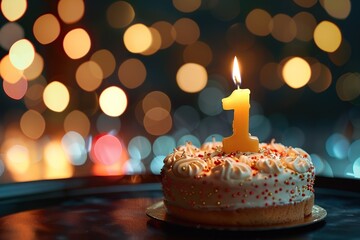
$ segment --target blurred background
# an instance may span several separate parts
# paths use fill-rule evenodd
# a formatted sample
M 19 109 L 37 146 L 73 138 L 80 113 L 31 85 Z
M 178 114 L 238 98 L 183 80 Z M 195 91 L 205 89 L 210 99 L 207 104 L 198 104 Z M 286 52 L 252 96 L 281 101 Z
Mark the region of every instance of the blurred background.
M 233 56 L 239 58 L 242 80 L 241 87 L 251 89 L 250 133 L 258 137 L 261 142 L 269 142 L 273 139 L 285 145 L 304 148 L 311 156 L 315 164 L 317 175 L 341 178 L 360 178 L 360 36 L 358 32 L 360 1 L 340 0 L 247 1 L 227 0 L 118 1 L 114 0 L 94 1 L 72 0 L 47 1 L 41 0 L 2 0 L 0 22 L 0 73 L 1 79 L 0 104 L 0 183 L 19 182 L 82 176 L 136 174 L 146 173 L 159 174 L 165 156 L 177 146 L 189 141 L 198 146 L 207 141 L 218 140 L 232 134 L 233 112 L 222 110 L 221 99 L 231 94 L 235 87 L 231 77 Z

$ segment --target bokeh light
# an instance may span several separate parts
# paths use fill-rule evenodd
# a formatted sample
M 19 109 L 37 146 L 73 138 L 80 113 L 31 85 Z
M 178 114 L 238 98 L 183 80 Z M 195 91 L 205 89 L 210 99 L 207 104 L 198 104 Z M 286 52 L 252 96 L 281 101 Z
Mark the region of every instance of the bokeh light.
M 45 146 L 44 151 L 44 156 L 45 168 L 46 170 L 44 171 L 45 175 L 45 179 L 69 178 L 73 175 L 73 169 L 71 165 L 70 161 L 65 151 L 62 146 L 61 142 L 59 141 L 53 140 L 55 141 L 50 142 Z
M 316 18 L 310 13 L 308 12 L 301 12 L 292 17 L 295 22 L 297 31 L 296 36 L 297 39 L 304 41 L 308 41 L 312 40 L 314 30 L 317 24 Z
M 101 68 L 96 62 L 92 61 L 87 61 L 83 63 L 77 68 L 75 78 L 76 76 L 76 81 L 81 88 L 86 91 L 90 92 L 95 90 L 101 85 L 103 78 L 103 73 Z
M 147 50 L 151 45 L 153 40 L 152 38 L 152 34 L 149 28 L 143 24 L 139 23 L 137 24 L 132 25 L 128 28 L 127 28 L 123 36 L 123 40 L 126 48 L 127 48 L 127 50 L 133 53 L 141 53 Z
M 91 40 L 88 34 L 84 29 L 80 28 L 76 28 L 68 32 L 65 36 L 63 42 L 63 47 L 66 54 L 72 59 L 78 59 L 83 57 L 89 52 L 91 45 Z
M 316 27 L 314 31 L 314 40 L 317 46 L 324 51 L 329 52 L 333 52 L 340 46 L 342 39 L 342 35 L 340 30 L 338 26 L 331 22 L 327 21 L 321 21 Z
M 83 138 L 87 137 L 90 131 L 90 121 L 88 117 L 82 112 L 78 110 L 74 110 L 68 114 L 64 120 L 64 128 L 65 132 L 76 132 L 82 136 Z
M 129 59 L 128 59 L 122 63 L 120 65 L 118 72 L 118 76 L 121 83 L 126 87 L 130 89 L 133 89 L 139 87 L 145 81 L 147 73 L 145 66 L 140 60 L 133 58 Z
M 0 46 L 6 50 L 9 50 L 12 45 L 17 41 L 24 38 L 25 33 L 24 32 L 24 28 L 23 30 L 22 26 L 15 22 L 9 22 L 2 25 L 2 26 L 0 30 Z
M 75 23 L 80 20 L 83 17 L 85 10 L 84 0 L 60 0 L 58 3 L 58 8 L 57 8 L 59 16 L 64 23 L 70 24 Z
M 310 79 L 311 75 L 311 69 L 307 61 L 306 62 L 303 58 L 297 57 L 293 57 L 286 62 L 283 68 L 282 73 L 284 80 L 289 86 L 296 89 L 296 88 L 300 88 L 307 84 Z
M 326 150 L 329 155 L 338 159 L 343 159 L 348 156 L 347 155 L 349 147 L 349 142 L 347 138 L 341 134 L 337 133 L 335 133 L 330 136 L 329 137 L 326 142 Z
M 35 53 L 34 59 L 30 66 L 26 68 L 23 72 L 23 76 L 28 80 L 33 80 L 39 77 L 41 74 L 44 68 L 44 61 L 41 55 L 37 53 Z
M 153 143 L 153 152 L 155 156 L 165 156 L 169 154 L 173 151 L 176 146 L 176 143 L 174 138 L 170 136 L 166 135 L 156 138 L 155 141 Z
M 9 51 L 9 55 L 11 63 L 19 70 L 23 70 L 30 66 L 34 59 L 35 55 L 35 50 L 33 45 L 29 40 L 25 39 L 21 39 L 14 43 L 11 47 Z
M 314 6 L 317 2 L 319 0 L 293 0 L 295 3 L 302 7 L 306 8 L 310 8 Z
M 114 56 L 109 50 L 105 49 L 101 49 L 92 54 L 90 60 L 98 64 L 101 68 L 104 79 L 105 78 L 109 77 L 114 71 L 116 66 L 116 61 Z
M 69 92 L 67 88 L 63 83 L 56 81 L 49 83 L 45 88 L 43 94 L 43 100 L 46 106 L 51 110 L 57 112 L 62 112 L 68 105 L 70 100 L 70 96 Z
M 99 163 L 105 165 L 110 165 L 116 162 L 118 162 L 122 160 L 122 155 L 123 147 L 119 139 L 115 136 L 107 134 L 105 134 L 95 139 L 91 150 L 92 154 L 91 156 L 93 161 L 96 163 Z
M 28 110 L 21 116 L 20 123 L 20 127 L 23 133 L 28 137 L 35 140 L 40 138 L 43 134 L 45 130 L 46 124 L 44 117 L 38 112 L 34 110 Z
M 308 85 L 311 90 L 318 93 L 323 92 L 329 88 L 332 82 L 332 74 L 330 70 L 326 65 L 320 63 L 316 63 L 311 65 L 311 77 L 309 82 Z
M 3 81 L 3 89 L 7 96 L 13 99 L 18 100 L 22 99 L 24 96 L 26 92 L 28 87 L 28 83 L 26 79 L 22 78 L 20 80 L 15 83 L 10 83 L 6 81 Z
M 269 35 L 272 30 L 273 25 L 270 24 L 272 18 L 270 14 L 266 11 L 262 9 L 254 9 L 247 15 L 245 23 L 246 23 L 246 26 L 249 30 L 252 33 L 259 36 L 265 36 Z
M 197 41 L 200 36 L 200 30 L 198 24 L 194 21 L 188 18 L 182 18 L 178 20 L 173 25 L 176 32 L 176 37 L 175 41 L 180 44 L 187 45 L 187 44 L 191 44 Z
M 153 108 L 158 107 L 162 108 L 169 112 L 171 111 L 171 101 L 168 95 L 167 96 L 164 92 L 158 91 L 153 91 L 151 92 L 150 92 L 143 98 L 142 103 L 142 108 L 144 113 L 145 113 Z
M 60 24 L 56 17 L 52 14 L 48 13 L 50 14 L 45 14 L 41 16 L 34 22 L 33 29 L 33 33 L 36 39 L 42 44 L 47 44 L 51 43 L 57 39 L 60 33 Z
M 222 101 L 221 101 L 225 96 L 223 92 L 219 89 L 214 87 L 205 87 L 200 93 L 198 99 L 198 105 L 200 110 L 207 115 L 211 116 L 215 116 L 223 111 L 222 105 Z
M 1 3 L 1 10 L 4 16 L 10 21 L 15 21 L 21 18 L 24 14 L 27 8 L 27 1 L 25 0 L 2 0 Z
M 279 41 L 284 42 L 291 42 L 295 37 L 297 33 L 297 29 L 295 21 L 289 16 L 285 14 L 277 14 L 272 18 L 270 22 L 271 34 L 273 37 Z
M 137 136 L 133 138 L 132 138 L 129 143 L 128 146 L 128 152 L 132 159 L 144 159 L 150 155 L 151 151 L 152 150 L 150 141 L 145 137 L 143 136 Z
M 205 67 L 210 64 L 211 61 L 213 56 L 212 51 L 209 45 L 203 42 L 199 41 L 198 41 L 194 43 L 186 46 L 186 47 L 183 54 L 184 62 L 196 63 L 201 65 Z
M 81 136 L 78 132 L 70 131 L 63 136 L 61 140 L 61 144 L 69 159 L 72 165 L 77 166 L 79 166 L 84 165 L 87 159 L 87 153 L 86 148 L 85 141 L 82 135 Z
M 198 64 L 194 63 L 186 63 L 180 67 L 176 75 L 176 79 L 177 83 L 181 90 L 182 90 L 189 93 L 195 93 L 200 91 L 206 86 L 208 79 L 207 73 L 206 69 L 202 66 Z
M 14 66 L 11 62 L 10 59 L 9 55 L 7 55 L 3 57 L 0 63 L 0 74 L 4 81 L 6 81 L 13 84 L 20 80 L 23 76 L 23 71 L 16 68 Z
M 122 28 L 127 26 L 132 22 L 135 17 L 135 13 L 133 8 L 130 3 L 123 1 L 118 1 L 113 3 L 107 8 L 106 14 L 107 20 L 110 26 L 114 28 Z
M 167 133 L 171 130 L 172 126 L 172 118 L 170 114 L 166 109 L 159 107 L 155 107 L 146 112 L 144 117 L 143 124 L 144 127 L 146 131 L 150 134 L 155 136 L 159 136 Z
M 5 157 L 4 155 L 5 160 L 6 168 L 11 172 L 15 174 L 24 174 L 29 169 L 30 165 L 30 155 L 29 150 L 26 146 L 19 144 L 14 144 L 13 146 L 9 147 L 9 148 L 6 152 Z
M 322 5 L 328 14 L 333 17 L 339 19 L 344 19 L 348 17 L 350 13 L 351 9 L 351 4 L 350 0 L 344 0 L 340 1 L 336 0 L 323 0 L 323 4 Z
M 153 23 L 151 27 L 157 29 L 161 37 L 161 44 L 160 49 L 165 49 L 169 47 L 175 42 L 176 36 L 176 31 L 172 24 L 168 23 L 170 22 L 162 21 L 158 21 L 158 22 Z
M 178 10 L 185 13 L 189 13 L 194 11 L 198 9 L 201 5 L 201 0 L 172 0 L 174 7 Z
M 349 101 L 353 100 L 359 96 L 360 94 L 360 73 L 346 73 L 339 77 L 339 78 L 336 83 L 336 91 L 340 99 L 344 101 Z
M 128 102 L 127 101 L 127 97 L 124 91 L 120 88 L 115 86 L 113 86 L 106 88 L 101 94 L 99 100 L 100 107 L 103 112 L 109 116 L 114 117 L 120 116 L 126 110 Z

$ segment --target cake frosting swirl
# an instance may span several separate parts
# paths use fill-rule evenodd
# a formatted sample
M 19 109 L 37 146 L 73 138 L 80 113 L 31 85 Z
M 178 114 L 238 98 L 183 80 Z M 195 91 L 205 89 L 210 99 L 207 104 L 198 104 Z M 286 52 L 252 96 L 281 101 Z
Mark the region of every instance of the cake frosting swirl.
M 306 200 L 313 196 L 313 187 L 315 175 L 315 171 L 309 154 L 299 148 L 287 147 L 274 141 L 260 144 L 258 152 L 244 152 L 224 153 L 220 142 L 205 143 L 200 149 L 190 143 L 179 147 L 165 158 L 162 170 L 162 183 L 165 200 L 172 205 L 187 209 L 211 210 L 216 209 L 229 210 L 243 208 L 254 208 L 292 204 Z

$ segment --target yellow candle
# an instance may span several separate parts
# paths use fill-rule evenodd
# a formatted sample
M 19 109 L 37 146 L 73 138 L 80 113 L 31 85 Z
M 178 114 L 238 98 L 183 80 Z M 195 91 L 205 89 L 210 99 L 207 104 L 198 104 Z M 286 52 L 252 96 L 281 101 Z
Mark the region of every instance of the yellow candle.
M 250 99 L 250 89 L 240 89 L 241 79 L 240 71 L 238 62 L 235 56 L 233 67 L 233 78 L 234 82 L 237 87 L 232 93 L 229 97 L 222 99 L 223 109 L 226 110 L 234 110 L 233 131 L 233 135 L 229 137 L 223 139 L 223 151 L 228 153 L 237 151 L 244 152 L 258 152 L 259 148 L 259 141 L 257 137 L 252 136 L 249 132 L 249 121 Z

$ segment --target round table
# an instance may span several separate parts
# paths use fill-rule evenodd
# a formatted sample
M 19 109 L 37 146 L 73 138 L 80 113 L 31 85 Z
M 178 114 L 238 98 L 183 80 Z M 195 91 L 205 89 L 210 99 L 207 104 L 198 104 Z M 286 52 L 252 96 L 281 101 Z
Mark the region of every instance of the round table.
M 204 238 L 211 239 L 245 238 L 252 239 L 360 239 L 360 180 L 317 177 L 315 186 L 316 194 L 315 204 L 327 210 L 327 216 L 324 221 L 306 226 L 282 230 L 262 231 L 237 231 L 207 230 L 180 226 L 159 221 L 149 218 L 146 214 L 146 208 L 163 199 L 159 176 L 149 175 L 133 175 L 131 176 L 107 177 L 90 177 L 5 184 L 0 185 L 0 239 L 200 239 Z

